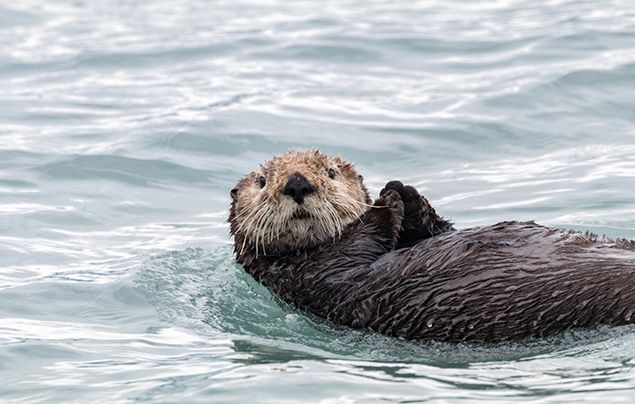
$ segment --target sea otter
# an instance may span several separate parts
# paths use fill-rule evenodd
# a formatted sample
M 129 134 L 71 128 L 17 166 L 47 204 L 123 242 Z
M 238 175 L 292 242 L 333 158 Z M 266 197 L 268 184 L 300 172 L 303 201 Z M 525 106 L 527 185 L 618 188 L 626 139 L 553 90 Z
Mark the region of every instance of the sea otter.
M 451 341 L 497 341 L 550 335 L 566 329 L 600 324 L 619 325 L 635 323 L 635 241 L 603 238 L 594 235 L 545 227 L 532 222 L 504 222 L 489 226 L 458 230 L 440 216 L 416 190 L 397 181 L 388 182 L 373 204 L 361 177 L 351 163 L 312 150 L 290 152 L 272 159 L 241 180 L 231 192 L 230 227 L 237 259 L 253 277 L 286 302 L 337 324 L 357 328 L 367 328 L 387 335 L 413 339 L 433 339 Z

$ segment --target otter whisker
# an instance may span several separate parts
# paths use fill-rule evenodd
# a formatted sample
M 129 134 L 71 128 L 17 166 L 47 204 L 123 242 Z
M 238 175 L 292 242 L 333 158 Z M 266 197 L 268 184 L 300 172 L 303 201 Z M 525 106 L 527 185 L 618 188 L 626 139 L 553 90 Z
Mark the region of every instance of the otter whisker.
M 255 215 L 254 222 L 253 226 L 255 227 L 255 234 L 256 240 L 255 238 L 256 258 L 259 254 L 259 246 L 261 242 L 263 242 L 264 235 L 263 232 L 264 225 L 263 221 L 267 222 L 266 221 L 268 210 L 266 207 L 261 210 Z M 263 245 L 263 252 L 264 250 L 264 243 Z
M 276 157 L 238 182 L 232 198 L 229 222 L 237 259 L 252 276 L 286 302 L 340 325 L 370 329 L 393 336 L 409 339 L 429 338 L 457 341 L 496 341 L 547 335 L 579 326 L 634 324 L 635 284 L 635 241 L 618 241 L 544 227 L 531 222 L 503 222 L 496 225 L 456 230 L 423 199 L 417 210 L 408 208 L 398 224 L 389 209 L 398 207 L 398 201 L 386 197 L 386 206 L 370 205 L 368 192 L 353 166 L 340 158 L 326 156 L 316 151 L 298 151 Z M 417 232 L 403 232 L 416 226 Z
M 267 255 L 265 242 L 270 243 L 273 238 L 273 234 L 271 234 L 271 229 L 272 225 L 271 222 L 271 218 L 274 217 L 268 209 L 267 214 L 263 215 L 259 223 L 259 226 L 262 233 L 261 241 L 262 245 L 263 255 Z
M 368 200 L 368 193 L 350 166 L 342 165 L 341 160 L 332 160 L 318 153 L 307 158 L 303 153 L 292 153 L 285 157 L 276 157 L 240 181 L 237 186 L 237 196 L 232 203 L 230 230 L 237 243 L 235 249 L 241 257 L 251 253 L 253 257 L 313 247 L 331 239 L 335 240 L 342 235 L 349 223 L 361 219 L 361 215 L 371 206 L 364 202 Z M 285 188 L 289 183 L 289 173 L 294 171 L 302 173 L 300 180 L 307 188 L 299 188 L 293 192 L 304 189 L 312 189 L 305 195 L 293 195 L 285 194 Z M 334 178 L 324 181 L 324 173 L 322 164 L 327 167 L 336 164 L 342 171 Z M 267 175 L 266 187 L 261 184 L 260 177 Z M 295 198 L 305 198 L 300 201 Z
M 241 232 L 250 228 L 255 221 L 258 216 L 264 213 L 263 211 L 267 205 L 262 201 L 257 204 L 254 208 L 248 211 L 244 218 L 242 212 L 236 217 L 243 219 L 239 225 L 237 231 Z
M 341 220 L 335 208 L 330 204 L 326 204 L 327 210 L 328 215 L 327 216 L 329 220 L 328 227 L 325 228 L 325 231 L 332 237 L 330 238 L 335 238 L 341 234 L 342 226 Z
M 350 203 L 354 203 L 360 206 L 366 207 L 369 208 L 376 208 L 379 207 L 371 204 L 369 204 L 359 201 L 355 200 L 349 200 L 346 202 Z
M 243 256 L 245 249 L 245 248 L 247 241 L 247 237 L 243 238 L 242 246 L 241 246 L 239 254 L 241 256 Z
M 342 208 L 343 211 L 345 211 L 347 218 L 352 216 L 356 218 L 362 222 L 361 215 L 365 210 L 356 209 L 353 203 L 358 203 L 363 206 L 370 206 L 351 199 L 347 200 L 336 197 L 334 199 L 337 205 Z

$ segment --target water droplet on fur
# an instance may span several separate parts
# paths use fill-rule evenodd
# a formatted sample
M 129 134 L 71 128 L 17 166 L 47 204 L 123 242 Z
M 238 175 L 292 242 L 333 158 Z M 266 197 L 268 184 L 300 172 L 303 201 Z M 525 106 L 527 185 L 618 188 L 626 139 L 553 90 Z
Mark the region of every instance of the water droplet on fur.
M 471 330 L 474 329 L 474 325 L 470 324 L 469 326 L 468 324 L 468 328 Z
M 633 312 L 632 311 L 628 311 L 625 317 L 626 322 L 627 321 L 631 321 L 632 316 Z
M 558 296 L 560 292 L 559 291 L 555 291 L 552 293 L 552 297 L 554 297 L 554 298 Z
M 573 321 L 573 325 L 576 326 L 577 326 L 578 322 L 577 318 L 576 320 Z
M 433 320 L 431 319 L 429 319 L 426 323 L 427 327 L 430 328 L 431 328 L 433 324 Z

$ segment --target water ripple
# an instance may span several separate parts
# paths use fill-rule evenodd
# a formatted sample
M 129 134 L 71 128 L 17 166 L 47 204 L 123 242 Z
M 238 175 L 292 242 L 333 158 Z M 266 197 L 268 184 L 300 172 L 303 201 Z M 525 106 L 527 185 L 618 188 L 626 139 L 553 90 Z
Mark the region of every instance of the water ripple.
M 313 399 L 321 402 L 530 400 L 540 402 L 629 400 L 635 392 L 635 341 L 632 327 L 571 331 L 549 339 L 490 345 L 403 341 L 337 327 L 281 304 L 233 262 L 226 218 L 230 191 L 236 180 L 276 153 L 299 147 L 317 147 L 356 162 L 373 195 L 389 180 L 399 178 L 420 188 L 442 214 L 464 227 L 514 218 L 635 239 L 635 114 L 635 51 L 635 3 L 628 1 L 552 0 L 546 3 L 511 0 L 469 2 L 430 0 L 422 2 L 293 1 L 243 1 L 213 5 L 201 0 L 140 2 L 23 0 L 0 6 L 0 336 L 0 395 L 7 401 L 151 401 L 225 402 L 264 401 Z

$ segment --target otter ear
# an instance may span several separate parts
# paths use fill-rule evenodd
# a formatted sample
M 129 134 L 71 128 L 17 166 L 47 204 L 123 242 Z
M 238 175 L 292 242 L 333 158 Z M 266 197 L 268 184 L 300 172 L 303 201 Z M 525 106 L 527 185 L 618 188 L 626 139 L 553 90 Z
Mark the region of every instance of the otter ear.
M 230 195 L 233 201 L 234 199 L 234 202 L 237 198 L 238 192 L 238 188 L 234 188 L 230 191 Z

